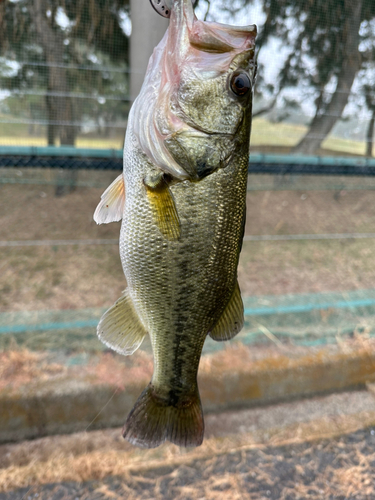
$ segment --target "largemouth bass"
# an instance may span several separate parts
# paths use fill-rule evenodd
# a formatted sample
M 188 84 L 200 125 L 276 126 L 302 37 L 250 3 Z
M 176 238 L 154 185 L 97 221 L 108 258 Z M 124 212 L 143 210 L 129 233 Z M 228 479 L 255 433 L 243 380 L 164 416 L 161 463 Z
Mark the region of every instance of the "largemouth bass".
M 191 0 L 173 0 L 169 28 L 151 57 L 143 86 L 130 111 L 124 149 L 124 171 L 105 192 L 93 218 L 100 224 L 122 219 L 120 239 L 120 255 L 128 286 L 123 295 L 104 315 L 98 326 L 98 337 L 108 346 L 122 354 L 132 354 L 140 345 L 145 335 L 150 334 L 154 360 L 154 371 L 151 382 L 138 399 L 123 428 L 123 436 L 133 444 L 144 447 L 155 447 L 167 440 L 182 446 L 199 446 L 203 441 L 204 423 L 197 383 L 198 367 L 206 335 L 218 341 L 230 339 L 240 331 L 243 325 L 243 306 L 237 279 L 237 269 L 244 231 L 247 175 L 251 124 L 252 92 L 256 71 L 254 50 L 256 26 L 237 27 L 199 21 L 194 14 Z

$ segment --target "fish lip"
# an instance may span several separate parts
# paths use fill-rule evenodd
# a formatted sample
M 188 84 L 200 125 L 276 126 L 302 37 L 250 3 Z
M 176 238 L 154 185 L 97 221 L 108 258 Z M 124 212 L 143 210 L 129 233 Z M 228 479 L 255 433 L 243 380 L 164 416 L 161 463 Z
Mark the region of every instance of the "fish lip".
M 204 137 L 204 138 L 212 136 L 217 136 L 224 137 L 232 139 L 235 137 L 236 133 L 211 132 L 207 132 L 203 130 L 198 127 L 189 127 L 189 129 L 188 130 L 184 129 L 179 130 L 172 133 L 165 137 L 167 139 L 179 136 L 192 137 Z

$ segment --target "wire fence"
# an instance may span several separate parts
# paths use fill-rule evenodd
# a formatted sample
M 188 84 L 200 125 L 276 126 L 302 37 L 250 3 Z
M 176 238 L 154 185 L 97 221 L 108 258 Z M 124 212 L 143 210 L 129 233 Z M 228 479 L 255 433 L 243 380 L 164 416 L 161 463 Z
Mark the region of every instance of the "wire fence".
M 0 147 L 0 167 L 8 167 L 12 168 L 23 167 L 54 168 L 72 170 L 88 169 L 97 170 L 122 170 L 122 150 L 77 149 L 73 148 L 24 148 Z M 248 169 L 249 174 L 269 174 L 285 176 L 301 174 L 306 175 L 371 177 L 375 175 L 375 159 L 363 158 L 346 158 L 338 157 L 334 158 L 313 156 L 279 155 L 267 155 L 254 153 L 250 157 Z
M 337 341 L 339 336 L 374 335 L 375 238 L 373 192 L 375 188 L 375 160 L 373 154 L 375 51 L 375 4 L 370 0 L 362 0 L 360 13 L 353 2 L 330 2 L 329 13 L 313 3 L 282 0 L 224 2 L 201 0 L 195 3 L 197 17 L 232 24 L 258 24 L 259 76 L 254 95 L 254 112 L 249 169 L 246 230 L 239 266 L 239 279 L 247 317 L 240 342 L 316 345 Z M 131 2 L 96 2 L 96 10 L 83 8 L 85 1 L 73 3 L 51 0 L 4 2 L 0 2 L 0 215 L 0 347 L 22 346 L 37 350 L 83 349 L 103 349 L 95 335 L 95 325 L 101 314 L 121 295 L 125 282 L 118 253 L 119 224 L 97 227 L 91 218 L 101 195 L 122 168 L 122 148 L 132 99 L 139 90 L 147 59 L 152 50 L 140 29 L 131 31 L 130 26 L 155 25 L 155 14 L 146 1 L 142 19 L 137 18 L 139 5 Z M 207 351 L 219 348 L 209 341 Z M 157 34 L 161 39 L 165 25 Z
M 103 193 L 123 168 L 123 146 L 129 110 L 141 84 L 146 67 L 145 63 L 163 29 L 154 34 L 155 14 L 148 0 L 93 1 L 89 0 L 0 0 L 0 399 L 2 403 L 0 443 L 120 425 L 139 394 L 141 384 L 149 382 L 152 370 L 152 349 L 148 334 L 135 356 L 121 357 L 98 340 L 96 329 L 101 317 L 122 295 L 126 285 L 119 252 L 120 223 L 96 225 L 92 217 Z M 375 117 L 375 4 L 374 0 L 310 2 L 291 0 L 194 0 L 197 17 L 228 24 L 258 24 L 258 79 L 254 94 L 254 114 L 248 172 L 246 221 L 237 277 L 244 306 L 244 327 L 230 342 L 205 341 L 199 381 L 205 411 L 220 411 L 366 386 L 374 378 L 375 310 L 375 164 L 373 141 Z M 26 499 L 40 462 L 42 482 L 46 471 L 55 483 L 61 482 L 58 457 L 45 461 L 46 440 L 12 449 L 8 444 L 6 454 L 3 490 L 13 487 L 9 477 L 20 477 L 26 489 L 18 490 Z M 88 469 L 92 439 L 109 443 L 99 434 L 73 438 L 73 456 Z M 256 417 L 244 427 L 252 429 L 251 450 L 261 437 L 263 424 Z M 313 421 L 313 433 L 331 418 L 336 437 L 338 411 L 335 400 L 330 417 Z M 348 413 L 355 426 L 367 409 L 360 403 Z M 224 439 L 230 449 L 247 439 L 241 426 L 241 436 L 234 442 L 232 434 Z M 291 409 L 273 412 L 281 430 L 290 422 L 281 416 Z M 262 477 L 261 494 L 271 493 L 271 483 Z M 273 450 L 279 434 L 272 426 L 269 442 Z M 222 455 L 222 437 L 216 450 L 213 439 L 207 447 Z M 294 423 L 285 435 L 295 439 L 296 431 Z M 288 495 L 296 480 L 288 473 Z M 17 455 L 23 470 L 14 474 Z M 108 492 L 95 481 L 95 492 Z M 97 478 L 97 451 L 92 457 Z M 129 483 L 132 473 L 127 470 L 123 480 Z M 29 448 L 30 462 L 20 452 Z M 305 412 L 309 422 L 313 401 Z M 354 418 L 353 411 L 363 412 Z
M 239 268 L 240 284 L 245 305 L 246 321 L 245 328 L 239 339 L 244 343 L 284 342 L 299 345 L 320 345 L 335 341 L 337 335 L 350 337 L 356 331 L 371 336 L 373 331 L 374 295 L 373 284 L 375 278 L 373 260 L 375 245 L 373 191 L 375 187 L 375 177 L 361 175 L 353 176 L 277 174 L 251 174 L 248 179 L 247 222 Z M 0 298 L 0 344 L 4 347 L 16 344 L 35 349 L 62 349 L 67 338 L 78 348 L 83 338 L 87 349 L 102 349 L 95 335 L 95 322 L 103 311 L 120 295 L 125 285 L 118 253 L 119 224 L 96 226 L 91 217 L 101 194 L 118 173 L 113 170 L 78 170 L 72 184 L 60 176 L 60 170 L 47 168 L 6 168 L 0 170 L 2 196 L 0 204 L 0 268 L 3 275 Z M 63 194 L 56 192 L 63 184 L 67 189 Z M 208 350 L 218 347 L 209 343 Z

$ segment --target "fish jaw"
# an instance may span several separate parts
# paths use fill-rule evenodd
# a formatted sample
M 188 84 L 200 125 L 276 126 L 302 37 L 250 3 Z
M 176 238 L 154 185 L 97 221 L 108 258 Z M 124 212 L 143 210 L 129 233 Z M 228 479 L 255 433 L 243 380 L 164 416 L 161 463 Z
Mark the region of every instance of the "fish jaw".
M 228 77 L 239 67 L 248 74 L 251 82 L 255 81 L 254 47 L 256 34 L 256 26 L 238 27 L 200 21 L 195 16 L 191 0 L 174 0 L 172 8 L 169 27 L 165 35 L 151 57 L 144 82 L 140 94 L 134 103 L 129 119 L 128 127 L 136 138 L 141 151 L 146 154 L 153 165 L 174 178 L 180 180 L 201 178 L 199 172 L 191 172 L 191 164 L 207 165 L 206 157 L 210 157 L 218 142 L 217 136 L 212 142 L 209 136 L 222 134 L 221 149 L 228 145 L 230 150 L 234 148 L 226 138 L 231 135 L 233 141 L 246 113 L 252 113 L 249 104 L 251 97 L 239 100 L 228 89 Z M 184 150 L 179 143 L 199 131 L 197 151 L 188 159 L 190 148 Z M 222 157 L 228 158 L 231 152 L 222 150 L 216 168 L 223 167 Z M 210 173 L 216 169 L 208 166 L 205 170 Z

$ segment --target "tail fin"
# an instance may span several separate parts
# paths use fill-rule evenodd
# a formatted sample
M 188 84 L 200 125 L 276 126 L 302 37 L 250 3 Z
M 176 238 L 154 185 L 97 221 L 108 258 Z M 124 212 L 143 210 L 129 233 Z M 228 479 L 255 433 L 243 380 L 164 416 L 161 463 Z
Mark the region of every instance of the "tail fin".
M 198 388 L 195 394 L 180 399 L 177 403 L 172 405 L 160 399 L 154 392 L 152 384 L 150 384 L 142 393 L 128 417 L 123 429 L 123 437 L 131 443 L 138 446 L 146 448 L 153 448 L 158 446 L 167 440 L 180 446 L 189 447 L 194 447 L 202 444 L 204 431 L 204 423 Z

